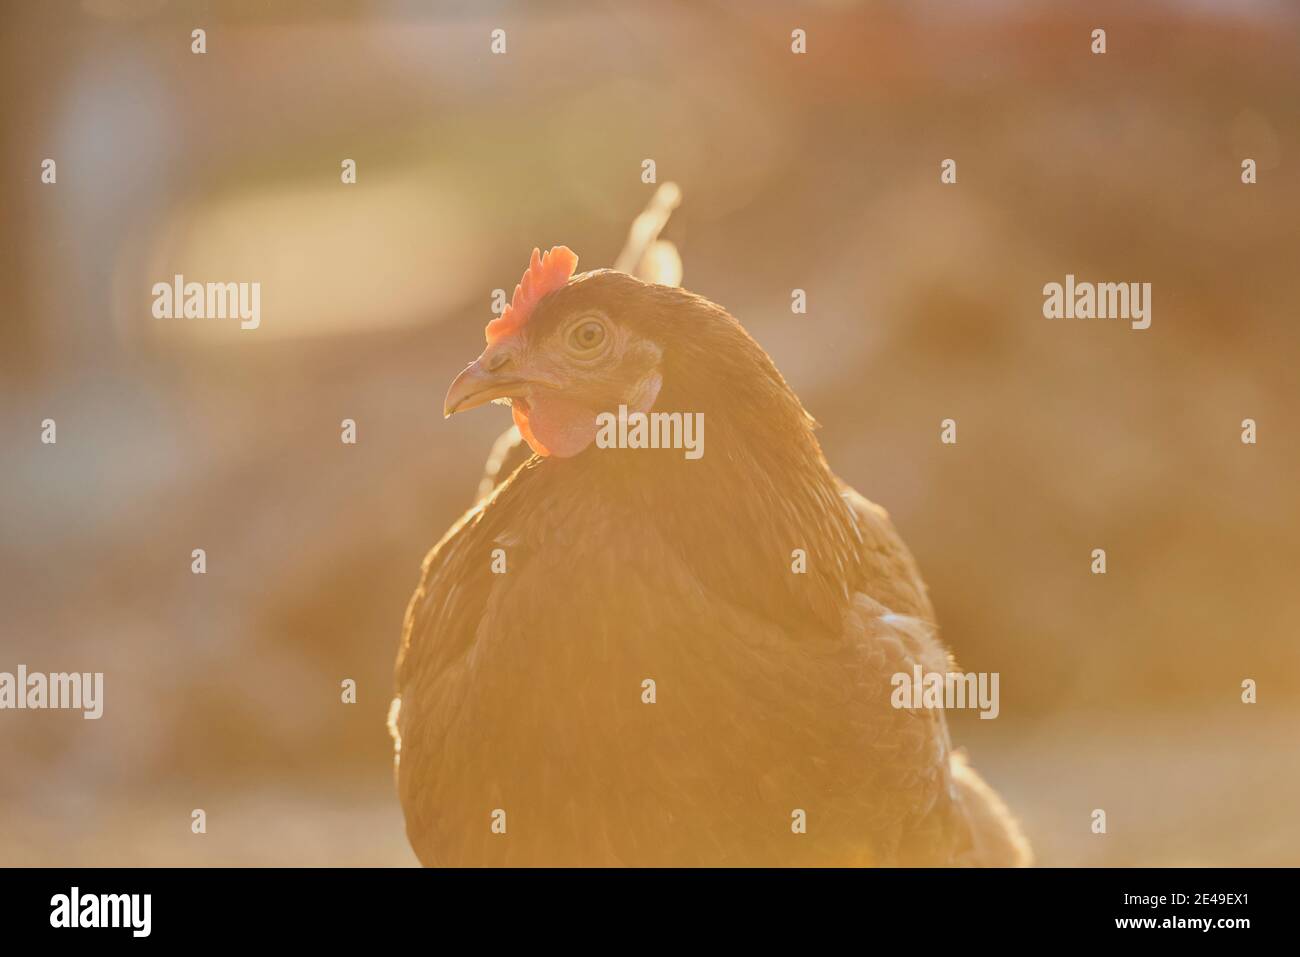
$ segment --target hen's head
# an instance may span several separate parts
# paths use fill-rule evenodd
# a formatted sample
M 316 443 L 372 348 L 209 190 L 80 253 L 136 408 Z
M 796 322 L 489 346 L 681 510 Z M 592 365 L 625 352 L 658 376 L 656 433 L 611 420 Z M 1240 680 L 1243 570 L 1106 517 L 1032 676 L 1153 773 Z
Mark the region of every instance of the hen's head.
M 631 502 L 703 584 L 742 607 L 761 608 L 770 618 L 806 624 L 811 617 L 837 629 L 857 566 L 858 531 L 813 433 L 814 423 L 765 352 L 723 307 L 678 288 L 647 283 L 619 271 L 599 270 L 575 276 L 576 257 L 562 246 L 542 257 L 537 254 L 508 311 L 487 326 L 487 349 L 453 381 L 444 404 L 447 415 L 494 400 L 509 400 L 521 433 L 539 456 L 569 460 L 531 471 L 533 486 L 553 495 L 569 489 L 588 507 L 593 489 Z M 697 461 L 676 450 L 598 448 L 598 416 L 622 405 L 632 412 L 701 414 L 709 435 L 707 449 Z M 792 547 L 823 557 L 807 577 L 789 573 Z M 573 515 L 563 502 L 556 502 L 555 515 Z
M 650 284 L 614 270 L 598 270 L 574 276 L 578 257 L 560 245 L 541 256 L 537 250 L 507 309 L 486 327 L 487 347 L 452 383 L 445 400 L 445 416 L 495 400 L 508 401 L 521 434 L 537 454 L 562 458 L 576 456 L 592 445 L 598 430 L 597 415 L 626 406 L 629 412 L 700 412 L 733 420 L 737 413 L 761 420 L 764 427 L 805 431 L 812 424 L 766 354 L 725 310 L 703 298 L 673 287 Z

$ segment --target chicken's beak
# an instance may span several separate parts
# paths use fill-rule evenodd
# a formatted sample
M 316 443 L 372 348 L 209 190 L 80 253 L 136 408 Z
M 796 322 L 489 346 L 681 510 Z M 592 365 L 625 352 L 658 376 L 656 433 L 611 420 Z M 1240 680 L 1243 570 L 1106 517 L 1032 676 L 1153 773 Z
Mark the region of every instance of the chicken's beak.
M 477 407 L 499 398 L 520 396 L 529 384 L 512 373 L 511 363 L 502 363 L 499 357 L 492 355 L 489 349 L 462 371 L 451 384 L 444 400 L 444 416 L 448 418 L 457 412 Z

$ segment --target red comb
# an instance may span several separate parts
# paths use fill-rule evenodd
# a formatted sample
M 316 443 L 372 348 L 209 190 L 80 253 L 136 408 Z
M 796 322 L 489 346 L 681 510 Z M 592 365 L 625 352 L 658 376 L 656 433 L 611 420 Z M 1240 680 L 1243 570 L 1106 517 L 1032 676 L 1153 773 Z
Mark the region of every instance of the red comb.
M 518 330 L 527 320 L 538 301 L 547 294 L 566 285 L 576 268 L 578 257 L 567 246 L 555 246 L 543 255 L 537 248 L 533 250 L 529 266 L 514 292 L 512 302 L 506 306 L 501 315 L 488 323 L 485 331 L 487 342 L 492 343 Z

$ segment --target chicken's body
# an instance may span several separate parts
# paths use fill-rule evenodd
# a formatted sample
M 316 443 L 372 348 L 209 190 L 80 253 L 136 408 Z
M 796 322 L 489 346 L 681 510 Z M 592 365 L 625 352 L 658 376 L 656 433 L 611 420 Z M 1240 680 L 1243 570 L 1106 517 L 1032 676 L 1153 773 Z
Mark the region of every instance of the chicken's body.
M 587 448 L 571 457 L 535 456 L 456 524 L 428 556 L 405 622 L 393 723 L 399 751 L 398 778 L 409 838 L 422 862 L 433 865 L 705 865 L 1016 864 L 1028 859 L 1023 839 L 997 798 L 952 751 L 942 711 L 892 707 L 892 675 L 948 668 L 921 578 L 884 512 L 838 482 L 825 463 L 805 412 L 764 353 L 720 307 L 681 291 L 649 287 L 616 273 L 592 273 L 574 280 L 552 299 L 580 312 L 599 300 L 603 315 L 632 316 L 620 299 L 628 295 L 651 320 L 628 322 L 663 346 L 657 408 L 702 411 L 708 424 L 706 454 L 691 462 L 679 450 Z M 517 404 L 540 425 L 546 399 Z

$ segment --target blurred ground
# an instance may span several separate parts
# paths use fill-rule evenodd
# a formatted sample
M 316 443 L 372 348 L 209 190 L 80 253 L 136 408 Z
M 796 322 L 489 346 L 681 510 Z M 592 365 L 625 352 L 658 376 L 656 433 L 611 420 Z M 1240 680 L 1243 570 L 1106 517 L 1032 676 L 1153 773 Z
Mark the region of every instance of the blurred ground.
M 1294 866 L 1300 855 L 1292 798 L 1300 791 L 1300 770 L 1293 758 L 1300 720 L 1243 720 L 1235 709 L 1170 715 L 1138 724 L 1127 718 L 1057 717 L 1022 734 L 1012 722 L 970 722 L 959 735 L 983 773 L 997 783 L 1033 841 L 1038 863 L 1045 866 Z M 193 789 L 91 798 L 75 788 L 40 788 L 7 810 L 29 822 L 19 833 L 11 833 L 5 865 L 133 866 L 417 866 L 416 860 L 405 841 L 401 813 L 383 775 L 321 777 L 317 780 L 268 775 L 262 783 L 196 793 Z M 187 810 L 200 799 L 208 813 L 209 833 L 198 837 L 187 830 Z M 1099 806 L 1107 811 L 1107 835 L 1090 833 L 1091 811 Z
M 1300 11 L 1277 3 L 1101 4 L 1084 16 L 1031 4 L 754 4 L 448 4 L 435 15 L 419 4 L 120 4 L 105 0 L 7 7 L 0 48 L 3 111 L 0 357 L 0 669 L 106 671 L 106 716 L 0 713 L 0 863 L 414 863 L 403 841 L 383 723 L 402 613 L 424 553 L 468 503 L 504 413 L 441 419 L 440 399 L 451 376 L 477 353 L 492 289 L 514 283 L 532 245 L 570 244 L 588 267 L 608 263 L 652 188 L 638 180 L 643 157 L 685 191 L 668 233 L 685 257 L 685 286 L 727 305 L 766 347 L 821 423 L 828 457 L 844 479 L 887 507 L 920 561 L 947 637 L 966 669 L 1001 672 L 1002 717 L 958 724 L 956 736 L 1026 822 L 1043 863 L 1299 864 L 1300 589 L 1300 446 L 1295 435 L 1300 176 Z M 149 287 L 174 274 L 263 282 L 263 329 L 151 320 Z M 1043 321 L 1041 287 L 1070 272 L 1082 279 L 1153 282 L 1153 328 Z M 1107 807 L 1112 831 L 1102 840 L 1086 832 L 1090 809 Z M 508 27 L 509 55 L 488 55 L 488 31 Z M 1088 31 L 1105 22 L 1110 52 L 1089 54 Z M 1243 677 L 1260 682 L 1260 705 L 1237 704 Z M 788 54 L 794 25 L 810 31 L 807 57 Z M 1109 575 L 1087 573 L 1091 548 L 1108 549 Z M 937 443 L 942 418 L 960 421 L 957 447 Z M 192 807 L 209 810 L 209 835 L 188 834 Z M 1259 185 L 1239 184 L 1241 157 L 1259 160 Z M 939 186 L 939 160 L 958 160 L 958 186 Z M 189 53 L 189 30 L 207 25 L 209 53 Z M 791 288 L 808 289 L 809 315 L 789 314 Z M 58 186 L 38 182 L 43 157 L 58 157 Z M 338 184 L 341 158 L 358 160 L 357 186 Z M 1239 422 L 1260 422 L 1260 445 L 1241 446 Z M 38 443 L 44 417 L 58 420 L 58 446 Z M 358 421 L 358 445 L 339 444 L 342 418 Z M 344 677 L 360 684 L 355 707 L 338 703 Z M 194 547 L 208 550 L 208 574 L 189 573 Z

